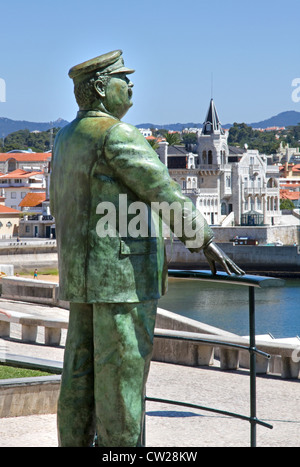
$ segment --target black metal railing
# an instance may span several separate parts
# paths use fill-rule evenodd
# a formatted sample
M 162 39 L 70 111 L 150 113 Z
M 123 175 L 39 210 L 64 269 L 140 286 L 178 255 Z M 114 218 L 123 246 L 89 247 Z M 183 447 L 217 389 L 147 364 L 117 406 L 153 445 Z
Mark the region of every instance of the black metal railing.
M 255 328 L 255 288 L 260 288 L 279 287 L 284 285 L 284 281 L 276 278 L 249 275 L 239 276 L 233 275 L 229 276 L 221 271 L 214 275 L 207 271 L 193 270 L 194 271 L 178 270 L 169 270 L 169 277 L 186 278 L 195 278 L 203 281 L 227 283 L 249 287 L 249 346 L 245 346 L 216 340 L 189 337 L 168 335 L 167 330 L 165 334 L 155 334 L 155 338 L 173 339 L 182 340 L 193 342 L 206 343 L 213 345 L 219 345 L 246 350 L 250 353 L 250 415 L 248 416 L 228 411 L 216 409 L 195 404 L 158 398 L 154 398 L 146 396 L 145 401 L 157 402 L 188 407 L 195 409 L 217 413 L 248 421 L 250 424 L 250 447 L 256 447 L 256 429 L 257 425 L 261 425 L 272 430 L 273 426 L 257 418 L 256 407 L 256 353 L 269 359 L 270 355 L 257 349 L 256 347 Z M 144 442 L 145 440 L 145 422 L 144 424 Z

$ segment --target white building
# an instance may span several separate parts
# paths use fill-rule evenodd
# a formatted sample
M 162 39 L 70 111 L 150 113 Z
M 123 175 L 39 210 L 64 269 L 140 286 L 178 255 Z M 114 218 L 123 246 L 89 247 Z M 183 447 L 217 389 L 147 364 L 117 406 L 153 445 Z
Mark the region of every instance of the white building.
M 152 132 L 149 128 L 147 129 L 142 128 L 138 128 L 141 133 L 142 133 L 144 137 L 147 137 L 152 136 Z
M 19 204 L 25 197 L 28 193 L 33 192 L 38 192 L 45 191 L 46 183 L 45 177 L 43 172 L 39 172 L 37 171 L 33 172 L 29 172 L 19 169 L 17 169 L 9 173 L 0 175 L 0 189 L 5 191 L 5 205 L 11 208 L 15 209 L 19 209 Z
M 198 131 L 197 154 L 189 153 L 181 148 L 182 153 L 181 158 L 177 155 L 179 163 L 174 163 L 175 154 L 171 154 L 173 149 L 168 147 L 167 143 L 162 142 L 157 151 L 161 160 L 168 166 L 171 177 L 180 184 L 183 190 L 194 202 L 209 224 L 226 225 L 270 225 L 279 223 L 280 216 L 279 167 L 268 164 L 268 158 L 264 155 L 260 155 L 258 151 L 227 146 L 228 133 L 222 127 L 212 98 L 202 129 Z M 182 158 L 185 157 L 185 166 Z
M 20 169 L 26 171 L 44 171 L 48 164 L 48 160 L 52 153 L 33 153 L 22 151 L 15 151 L 17 152 L 0 153 L 0 171 L 4 174 Z

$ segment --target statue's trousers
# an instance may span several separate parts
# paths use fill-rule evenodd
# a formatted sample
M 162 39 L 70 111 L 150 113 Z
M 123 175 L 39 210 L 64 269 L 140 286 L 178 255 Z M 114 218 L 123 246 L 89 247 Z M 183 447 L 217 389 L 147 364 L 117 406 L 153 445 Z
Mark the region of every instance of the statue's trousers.
M 106 447 L 123 446 L 141 446 L 144 411 L 144 393 L 152 354 L 154 329 L 157 305 L 157 299 L 138 303 L 99 303 L 95 304 L 71 303 L 69 325 L 65 351 L 63 372 L 57 413 L 59 445 L 63 447 L 72 446 L 91 446 L 96 432 L 98 445 Z

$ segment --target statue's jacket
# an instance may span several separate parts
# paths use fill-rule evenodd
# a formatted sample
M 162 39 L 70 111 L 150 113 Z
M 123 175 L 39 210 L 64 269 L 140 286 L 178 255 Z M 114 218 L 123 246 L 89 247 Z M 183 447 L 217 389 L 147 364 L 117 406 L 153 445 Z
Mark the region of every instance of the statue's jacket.
M 138 129 L 100 111 L 79 111 L 76 119 L 60 130 L 55 140 L 51 164 L 50 199 L 51 213 L 55 218 L 59 268 L 60 299 L 77 303 L 124 302 L 138 302 L 158 298 L 165 293 L 167 281 L 167 267 L 162 226 L 162 210 L 156 211 L 153 206 L 171 205 L 175 202 L 183 210 L 169 210 L 171 231 L 177 226 L 176 236 L 192 251 L 200 251 L 214 236 L 209 226 L 190 200 L 184 196 L 178 184 L 172 180 L 166 167 Z M 198 233 L 196 246 L 188 247 L 191 236 L 186 234 L 186 228 L 177 229 L 187 221 L 192 231 Z

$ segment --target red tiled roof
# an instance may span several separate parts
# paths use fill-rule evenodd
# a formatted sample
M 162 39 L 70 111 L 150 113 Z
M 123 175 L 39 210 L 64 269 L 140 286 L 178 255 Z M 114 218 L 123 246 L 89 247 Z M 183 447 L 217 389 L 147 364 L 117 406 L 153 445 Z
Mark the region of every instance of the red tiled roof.
M 0 174 L 0 178 L 2 179 L 6 179 L 19 178 L 17 179 L 25 178 L 29 178 L 35 175 L 39 174 L 40 175 L 44 173 L 42 171 L 38 171 L 30 172 L 20 169 L 17 169 L 13 171 L 6 174 Z
M 300 199 L 300 192 L 296 191 L 284 190 L 280 190 L 280 198 L 283 199 L 288 199 L 293 201 L 298 200 Z
M 46 200 L 46 193 L 44 192 L 40 192 L 34 193 L 36 192 L 29 192 L 31 193 L 27 193 L 25 197 L 23 199 L 19 204 L 20 207 L 36 207 L 42 204 L 42 202 Z
M 51 153 L 0 153 L 0 162 L 2 162 L 6 161 L 11 158 L 16 160 L 20 162 L 24 161 L 25 162 L 46 162 L 51 155 Z
M 1 205 L 0 203 L 0 215 L 3 214 L 9 213 L 7 214 L 16 213 L 20 213 L 21 211 L 8 207 L 4 205 Z

